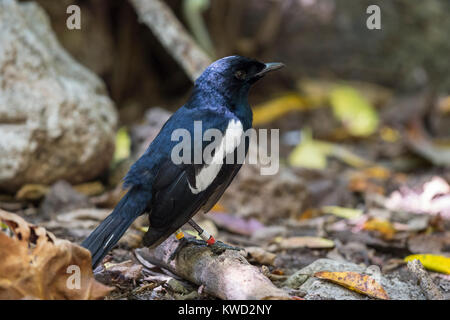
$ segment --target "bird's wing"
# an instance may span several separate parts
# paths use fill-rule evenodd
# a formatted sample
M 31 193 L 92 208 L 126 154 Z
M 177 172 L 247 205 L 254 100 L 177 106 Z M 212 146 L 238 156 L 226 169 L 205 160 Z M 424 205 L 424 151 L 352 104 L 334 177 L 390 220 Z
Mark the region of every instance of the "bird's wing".
M 243 165 L 236 165 L 233 169 L 224 180 L 224 181 L 216 186 L 214 191 L 206 202 L 201 208 L 204 213 L 208 213 L 221 197 L 232 181 L 241 167 Z
M 218 171 L 206 178 L 214 179 L 205 183 L 205 180 L 199 181 L 202 176 L 201 172 L 207 165 L 203 163 L 201 164 L 186 164 L 176 165 L 168 155 L 164 160 L 161 161 L 153 182 L 153 195 L 150 216 L 150 229 L 154 228 L 166 231 L 175 230 L 179 228 L 185 223 L 207 203 L 206 207 L 213 205 L 222 194 L 233 178 L 239 169 L 241 165 L 237 164 L 233 165 L 224 164 L 219 167 Z M 206 119 L 203 124 L 203 131 L 213 127 L 223 131 L 233 118 L 206 112 L 202 112 L 196 120 Z M 203 148 L 210 143 L 208 142 L 203 144 Z M 185 128 L 190 127 L 186 122 Z

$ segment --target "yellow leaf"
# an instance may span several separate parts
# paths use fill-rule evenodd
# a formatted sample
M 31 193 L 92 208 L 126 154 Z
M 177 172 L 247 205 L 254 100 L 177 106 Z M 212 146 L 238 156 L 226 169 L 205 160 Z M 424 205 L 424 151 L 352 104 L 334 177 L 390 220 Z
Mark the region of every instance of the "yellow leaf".
M 38 200 L 44 197 L 47 193 L 49 189 L 49 187 L 45 185 L 37 184 L 25 184 L 27 185 L 23 185 L 17 192 L 16 195 L 16 199 L 23 200 Z
M 419 260 L 426 269 L 446 274 L 450 274 L 450 258 L 445 256 L 430 254 L 416 254 L 414 255 L 410 255 L 404 258 L 405 262 L 411 261 L 416 259 Z
M 400 138 L 400 134 L 397 130 L 387 126 L 385 126 L 381 128 L 380 133 L 381 138 L 385 141 L 393 143 L 399 140 Z
M 327 239 L 318 237 L 311 237 L 307 236 L 303 237 L 299 236 L 300 237 L 296 237 L 282 238 L 281 237 L 274 239 L 279 245 L 281 249 L 286 249 L 307 248 L 314 248 L 318 249 L 333 248 L 335 244 L 332 240 Z
M 388 300 L 389 298 L 383 287 L 372 278 L 372 277 L 355 272 L 336 272 L 322 271 L 314 274 L 315 277 L 333 282 L 356 292 L 375 298 Z
M 391 99 L 392 95 L 391 91 L 383 87 L 371 83 L 356 81 L 344 81 L 340 80 L 336 81 L 330 81 L 322 79 L 309 79 L 305 78 L 297 82 L 297 86 L 308 101 L 308 103 L 317 105 L 318 104 L 322 105 L 326 104 L 333 89 L 344 86 L 355 88 L 364 97 L 374 106 L 383 106 Z
M 256 106 L 253 110 L 253 124 L 258 125 L 268 123 L 280 117 L 289 112 L 296 110 L 305 110 L 307 107 L 305 101 L 298 95 L 294 93 L 290 93 L 278 98 L 271 100 L 266 103 Z
M 84 183 L 73 186 L 73 187 L 76 191 L 81 193 L 87 196 L 93 196 L 101 194 L 105 191 L 105 189 L 103 185 L 100 181 L 96 181 L 92 182 Z
M 131 140 L 125 127 L 121 127 L 118 131 L 116 135 L 115 152 L 114 157 L 114 161 L 117 162 L 126 159 L 130 156 Z
M 348 208 L 336 206 L 325 206 L 321 208 L 321 209 L 323 213 L 336 215 L 336 216 L 348 219 L 352 219 L 360 217 L 363 213 L 363 211 L 358 209 Z
M 382 234 L 385 239 L 388 240 L 392 239 L 396 232 L 395 228 L 392 225 L 388 220 L 376 218 L 372 218 L 365 222 L 363 226 L 364 231 L 365 230 L 372 231 L 376 231 Z
M 325 169 L 327 166 L 327 157 L 331 156 L 340 160 L 350 166 L 358 168 L 369 166 L 371 163 L 339 145 L 312 139 L 311 132 L 307 129 L 302 130 L 302 142 L 296 146 L 289 156 L 288 161 L 291 166 L 301 167 L 311 169 Z
M 317 140 L 313 140 L 311 136 L 311 132 L 308 130 L 302 130 L 302 142 L 298 145 L 294 149 L 289 156 L 288 161 L 291 166 L 300 167 L 311 169 L 325 169 L 327 165 L 327 156 L 329 155 L 331 148 L 329 144 Z
M 385 180 L 391 177 L 392 174 L 390 170 L 386 168 L 379 166 L 373 166 L 375 167 L 371 167 L 364 170 L 363 173 L 367 178 L 372 178 L 376 179 Z
M 372 106 L 367 99 L 362 96 L 358 91 L 348 86 L 339 86 L 332 90 L 330 97 L 330 102 L 332 106 L 335 117 L 341 121 L 346 129 L 354 136 L 364 137 L 373 134 L 377 129 L 379 121 L 377 112 Z

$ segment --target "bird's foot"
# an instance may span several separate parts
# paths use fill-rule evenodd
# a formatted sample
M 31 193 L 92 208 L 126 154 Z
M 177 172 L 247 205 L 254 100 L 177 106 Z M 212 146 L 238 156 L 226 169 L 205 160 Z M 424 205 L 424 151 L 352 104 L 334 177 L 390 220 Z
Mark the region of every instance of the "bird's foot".
M 193 237 L 184 237 L 179 240 L 179 243 L 176 249 L 171 255 L 169 258 L 169 261 L 171 261 L 175 259 L 178 254 L 181 250 L 182 249 L 189 244 L 191 244 L 199 246 L 207 246 L 207 244 L 204 240 L 200 240 Z
M 243 250 L 243 248 L 231 246 L 220 241 L 216 241 L 211 245 L 209 245 L 210 248 L 213 253 L 219 255 L 226 251 L 227 250 L 234 250 L 238 251 Z
M 212 252 L 217 255 L 221 255 L 223 253 L 227 250 L 232 250 L 239 251 L 244 249 L 240 247 L 231 246 L 220 241 L 215 241 L 213 244 L 209 245 L 206 241 L 197 239 L 193 237 L 184 237 L 179 240 L 179 243 L 176 249 L 171 255 L 169 258 L 169 262 L 170 261 L 174 260 L 180 251 L 186 246 L 190 244 L 192 244 L 198 246 L 205 246 L 209 247 Z

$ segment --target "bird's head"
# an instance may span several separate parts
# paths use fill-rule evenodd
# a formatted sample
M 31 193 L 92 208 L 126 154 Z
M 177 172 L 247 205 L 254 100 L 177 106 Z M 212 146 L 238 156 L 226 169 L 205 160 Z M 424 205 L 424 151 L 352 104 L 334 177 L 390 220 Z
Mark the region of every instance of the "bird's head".
M 240 86 L 244 86 L 247 84 L 252 84 L 263 77 L 267 73 L 271 71 L 276 70 L 284 66 L 282 63 L 263 63 L 253 59 L 236 55 L 223 58 L 216 61 L 211 64 L 198 79 L 199 80 L 206 78 L 211 78 L 218 80 L 221 78 L 232 84 Z
M 216 61 L 206 68 L 200 77 L 196 80 L 195 87 L 203 92 L 210 91 L 215 91 L 231 98 L 246 98 L 249 89 L 253 83 L 260 79 L 266 74 L 271 71 L 279 69 L 284 66 L 282 63 L 263 63 L 253 59 L 235 55 L 223 58 Z

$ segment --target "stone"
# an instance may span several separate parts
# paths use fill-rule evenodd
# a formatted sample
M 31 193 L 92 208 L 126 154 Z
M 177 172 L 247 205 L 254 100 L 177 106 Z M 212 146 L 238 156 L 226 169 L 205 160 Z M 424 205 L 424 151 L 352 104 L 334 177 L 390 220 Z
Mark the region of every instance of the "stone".
M 305 299 L 318 300 L 363 300 L 368 299 L 368 297 L 328 281 L 319 279 L 312 276 L 315 272 L 324 271 L 338 272 L 347 271 L 351 271 L 366 274 L 370 276 L 380 283 L 388 295 L 392 300 L 424 300 L 425 298 L 419 286 L 411 281 L 408 282 L 401 280 L 393 274 L 386 275 L 379 272 L 379 268 L 375 266 L 366 267 L 348 262 L 337 261 L 329 259 L 318 259 L 309 265 L 293 274 L 285 281 L 284 285 L 290 288 L 306 292 Z
M 36 183 L 49 185 L 61 178 L 75 184 L 85 182 L 98 176 L 109 166 L 114 150 L 114 141 L 117 113 L 102 81 L 94 74 L 78 63 L 61 47 L 52 30 L 46 13 L 34 2 L 19 3 L 14 0 L 0 0 L 0 155 L 0 189 L 13 192 L 25 184 Z
M 72 211 L 78 209 L 91 208 L 94 206 L 89 202 L 89 198 L 85 195 L 78 192 L 66 181 L 59 181 L 52 185 L 52 186 L 42 202 L 39 210 L 41 215 L 47 218 L 53 217 L 59 214 Z

